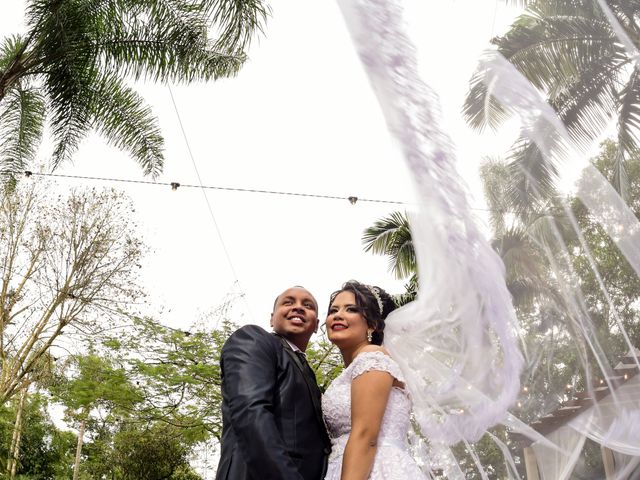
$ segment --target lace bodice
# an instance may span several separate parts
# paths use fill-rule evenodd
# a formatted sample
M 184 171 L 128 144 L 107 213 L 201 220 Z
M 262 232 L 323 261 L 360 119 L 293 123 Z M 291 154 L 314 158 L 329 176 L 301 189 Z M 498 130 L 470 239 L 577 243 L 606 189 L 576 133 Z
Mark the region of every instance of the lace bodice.
M 368 371 L 374 370 L 387 372 L 400 382 L 404 382 L 403 376 L 396 362 L 381 351 L 374 352 L 364 352 L 358 355 L 350 365 L 333 381 L 323 397 L 322 407 L 329 434 L 333 441 L 351 431 L 351 383 L 354 378 Z M 406 392 L 402 389 L 394 387 L 391 392 L 383 419 L 379 436 L 379 442 L 389 442 L 404 446 L 409 426 L 409 418 L 411 407 L 411 402 Z
M 368 371 L 380 371 L 387 372 L 400 382 L 404 383 L 404 377 L 398 365 L 391 357 L 380 351 L 360 353 L 346 369 L 332 382 L 322 399 L 322 409 L 332 443 L 332 450 L 325 480 L 339 480 L 341 476 L 342 457 L 351 431 L 351 382 L 357 377 Z M 407 392 L 400 387 L 392 387 L 382 421 L 377 443 L 377 449 L 369 480 L 418 480 L 426 478 L 410 455 L 407 440 L 410 424 L 411 401 Z

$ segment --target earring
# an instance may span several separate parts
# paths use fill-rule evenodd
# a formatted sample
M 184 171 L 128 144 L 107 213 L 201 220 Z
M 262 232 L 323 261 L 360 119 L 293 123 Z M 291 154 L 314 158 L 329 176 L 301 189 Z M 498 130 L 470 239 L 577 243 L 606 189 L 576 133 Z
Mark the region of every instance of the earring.
M 372 341 L 372 331 L 368 331 L 367 334 L 367 339 L 370 344 Z

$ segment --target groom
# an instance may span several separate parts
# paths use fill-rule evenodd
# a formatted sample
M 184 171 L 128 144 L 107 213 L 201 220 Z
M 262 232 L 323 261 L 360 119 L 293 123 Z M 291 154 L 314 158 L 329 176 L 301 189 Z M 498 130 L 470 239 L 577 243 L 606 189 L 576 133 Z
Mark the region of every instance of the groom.
M 301 287 L 293 287 L 285 291 L 276 298 L 271 319 L 274 334 L 268 333 L 259 327 L 251 325 L 240 328 L 226 341 L 221 353 L 223 431 L 221 441 L 221 453 L 216 480 L 321 480 L 325 473 L 330 444 L 324 424 L 320 404 L 320 393 L 313 372 L 307 364 L 303 353 L 313 332 L 318 330 L 318 303 L 307 290 Z

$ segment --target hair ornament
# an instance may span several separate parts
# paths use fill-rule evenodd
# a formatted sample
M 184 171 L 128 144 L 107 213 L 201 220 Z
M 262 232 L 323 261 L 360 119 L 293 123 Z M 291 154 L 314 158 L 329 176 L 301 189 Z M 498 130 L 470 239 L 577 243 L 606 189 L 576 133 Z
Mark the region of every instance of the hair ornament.
M 383 315 L 383 303 L 382 299 L 380 295 L 380 290 L 377 286 L 364 285 L 371 293 L 373 295 L 377 302 L 379 309 L 379 313 L 381 318 Z

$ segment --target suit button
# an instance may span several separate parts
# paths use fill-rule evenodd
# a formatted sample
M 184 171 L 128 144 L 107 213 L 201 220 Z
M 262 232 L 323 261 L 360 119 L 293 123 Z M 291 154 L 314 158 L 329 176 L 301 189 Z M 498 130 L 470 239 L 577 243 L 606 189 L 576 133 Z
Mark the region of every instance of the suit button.
M 328 455 L 331 453 L 331 448 L 329 447 L 325 447 L 324 449 L 324 453 Z

